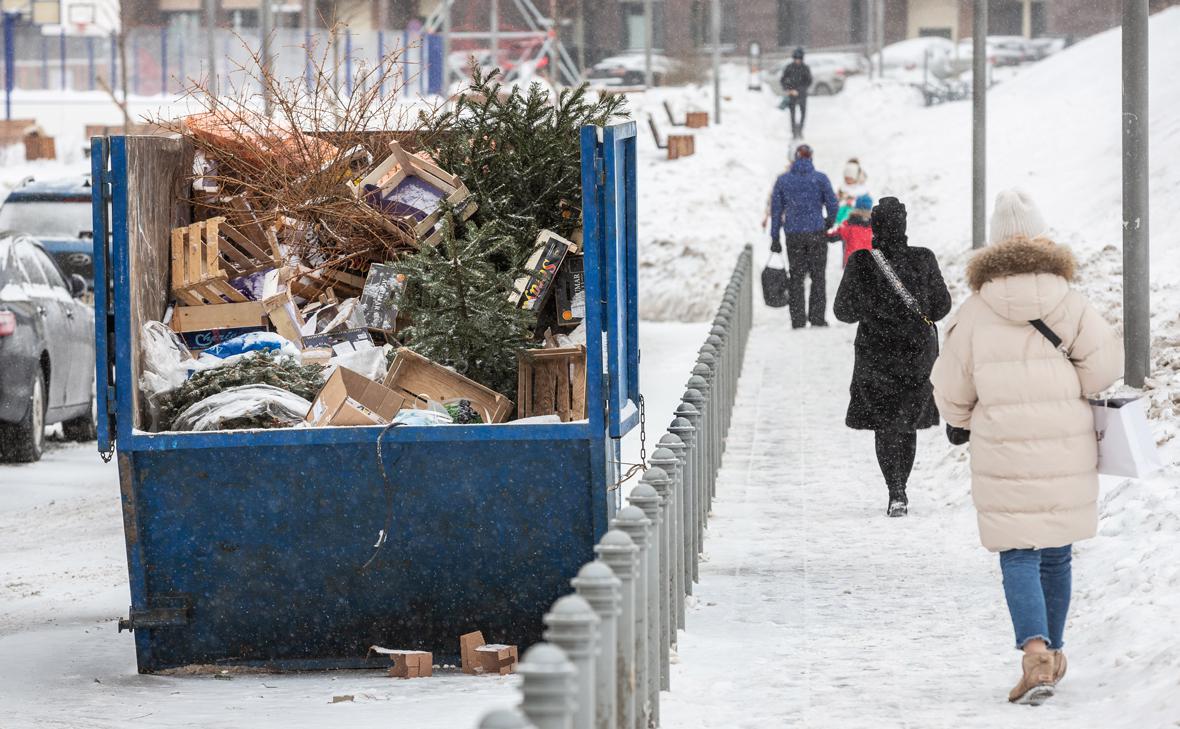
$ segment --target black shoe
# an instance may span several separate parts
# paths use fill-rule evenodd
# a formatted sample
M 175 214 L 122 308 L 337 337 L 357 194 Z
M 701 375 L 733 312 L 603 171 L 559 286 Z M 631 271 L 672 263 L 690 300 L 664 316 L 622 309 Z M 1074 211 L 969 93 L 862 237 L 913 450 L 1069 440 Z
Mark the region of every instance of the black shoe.
M 887 509 L 887 516 L 892 517 L 902 517 L 908 515 L 908 502 L 904 487 L 901 489 L 890 489 L 889 496 L 889 503 Z
M 825 321 L 821 321 L 819 322 L 812 322 L 811 325 L 813 327 L 829 327 L 829 323 Z

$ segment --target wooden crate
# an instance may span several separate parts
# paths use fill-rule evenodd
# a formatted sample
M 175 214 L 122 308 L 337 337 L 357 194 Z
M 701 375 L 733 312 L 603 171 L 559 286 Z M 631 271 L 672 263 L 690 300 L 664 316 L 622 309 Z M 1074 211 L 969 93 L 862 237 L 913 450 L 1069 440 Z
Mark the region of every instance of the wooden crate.
M 688 156 L 692 156 L 695 152 L 695 139 L 693 135 L 689 134 L 669 134 L 667 140 L 668 159 L 673 160 Z
M 454 207 L 463 220 L 475 213 L 476 206 L 467 188 L 458 176 L 444 171 L 428 158 L 407 153 L 398 142 L 392 140 L 389 144 L 391 154 L 358 183 L 359 192 L 373 206 L 392 216 L 402 219 L 412 219 L 416 239 L 427 245 L 436 245 L 442 233 L 435 228 L 441 216 L 441 202 L 444 200 Z
M 172 293 L 181 305 L 202 305 L 247 302 L 248 298 L 228 283 L 230 279 L 242 277 L 277 267 L 280 259 L 277 243 L 271 235 L 268 249 L 260 248 L 218 216 L 191 225 L 173 229 L 171 238 L 172 254 Z
M 506 421 L 512 411 L 512 402 L 504 396 L 403 347 L 397 350 L 383 384 L 403 396 L 404 400 L 403 408 L 424 408 L 428 399 L 442 402 L 459 398 L 468 400 L 485 423 L 501 423 Z
M 564 423 L 587 418 L 586 387 L 586 354 L 584 345 L 574 347 L 526 350 L 518 351 L 518 418 L 557 414 Z
M 25 157 L 27 161 L 42 160 L 56 160 L 56 153 L 55 138 L 42 135 L 38 133 L 31 133 L 24 136 Z
M 696 111 L 691 111 L 686 113 L 686 118 L 685 125 L 689 128 L 707 128 L 709 125 L 709 116 L 708 112 Z

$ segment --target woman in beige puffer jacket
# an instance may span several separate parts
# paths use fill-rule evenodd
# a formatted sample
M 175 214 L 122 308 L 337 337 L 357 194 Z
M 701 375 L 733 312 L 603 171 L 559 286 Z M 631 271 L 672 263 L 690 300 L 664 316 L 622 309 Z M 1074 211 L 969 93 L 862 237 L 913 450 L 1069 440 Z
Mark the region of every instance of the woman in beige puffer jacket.
M 1065 660 L 1060 651 L 1070 592 L 1070 544 L 1094 536 L 1097 526 L 1097 445 L 1092 414 L 1086 396 L 1109 388 L 1123 373 L 1122 340 L 1082 294 L 1070 288 L 1076 266 L 1072 252 L 1042 236 L 1046 228 L 1027 194 L 1012 190 L 998 197 L 992 238 L 1012 233 L 979 253 L 970 263 L 966 274 L 973 293 L 948 326 L 945 343 L 931 375 L 937 405 L 948 426 L 948 434 L 970 431 L 973 498 L 983 547 L 1000 552 L 1004 585 L 1019 648 L 1024 649 L 1024 676 L 1009 699 L 1036 704 L 1052 694 L 1052 686 L 1064 675 Z M 1029 322 L 1041 319 L 1062 341 L 1069 359 Z

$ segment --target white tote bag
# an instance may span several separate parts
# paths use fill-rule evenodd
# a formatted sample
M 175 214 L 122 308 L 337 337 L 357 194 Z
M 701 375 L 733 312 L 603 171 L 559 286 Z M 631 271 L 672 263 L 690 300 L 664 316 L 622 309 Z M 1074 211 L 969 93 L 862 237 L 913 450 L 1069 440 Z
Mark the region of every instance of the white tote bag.
M 1148 422 L 1143 400 L 1139 398 L 1114 398 L 1102 400 L 1091 400 L 1099 451 L 1098 472 L 1104 475 L 1138 478 L 1145 478 L 1162 468 L 1162 462 Z

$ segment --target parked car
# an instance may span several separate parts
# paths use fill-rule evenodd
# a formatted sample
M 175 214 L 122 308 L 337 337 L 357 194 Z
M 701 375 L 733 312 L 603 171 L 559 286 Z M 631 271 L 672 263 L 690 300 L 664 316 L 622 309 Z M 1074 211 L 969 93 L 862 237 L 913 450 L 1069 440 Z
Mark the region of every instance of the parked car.
M 593 84 L 605 86 L 642 86 L 645 82 L 645 56 L 641 51 L 608 57 L 599 61 L 586 72 L 587 79 Z M 652 58 L 653 81 L 657 86 L 662 84 L 665 78 L 675 68 L 675 62 L 666 56 L 653 53 Z
M 61 422 L 65 437 L 75 441 L 94 440 L 96 432 L 94 310 L 76 299 L 85 293 L 86 285 L 79 274 L 65 275 L 38 241 L 22 233 L 0 232 L 0 460 L 23 462 L 39 461 L 44 449 L 45 426 Z
M 812 54 L 805 59 L 812 72 L 812 84 L 808 92 L 813 95 L 835 95 L 843 90 L 847 76 L 860 71 L 859 66 L 851 67 L 843 54 Z M 791 61 L 787 59 L 764 72 L 764 82 L 777 92 L 781 96 L 785 94 L 780 82 L 784 70 Z
M 1010 43 L 1004 44 L 996 42 L 993 38 L 988 38 L 986 42 L 987 58 L 990 65 L 998 67 L 1016 66 L 1031 60 L 1023 47 L 1016 47 Z M 957 50 L 957 59 L 968 68 L 973 58 L 974 45 L 973 39 L 965 38 L 958 43 Z
M 0 230 L 20 231 L 37 238 L 67 276 L 77 274 L 83 278 L 89 291 L 93 291 L 93 242 L 91 202 L 91 182 L 88 175 L 64 180 L 38 181 L 30 177 L 10 193 L 0 207 Z
M 955 45 L 950 39 L 934 36 L 909 39 L 886 46 L 882 50 L 885 72 L 895 71 L 922 72 L 924 68 L 928 70 L 930 75 L 940 78 L 946 78 L 954 74 L 953 59 L 955 52 Z

